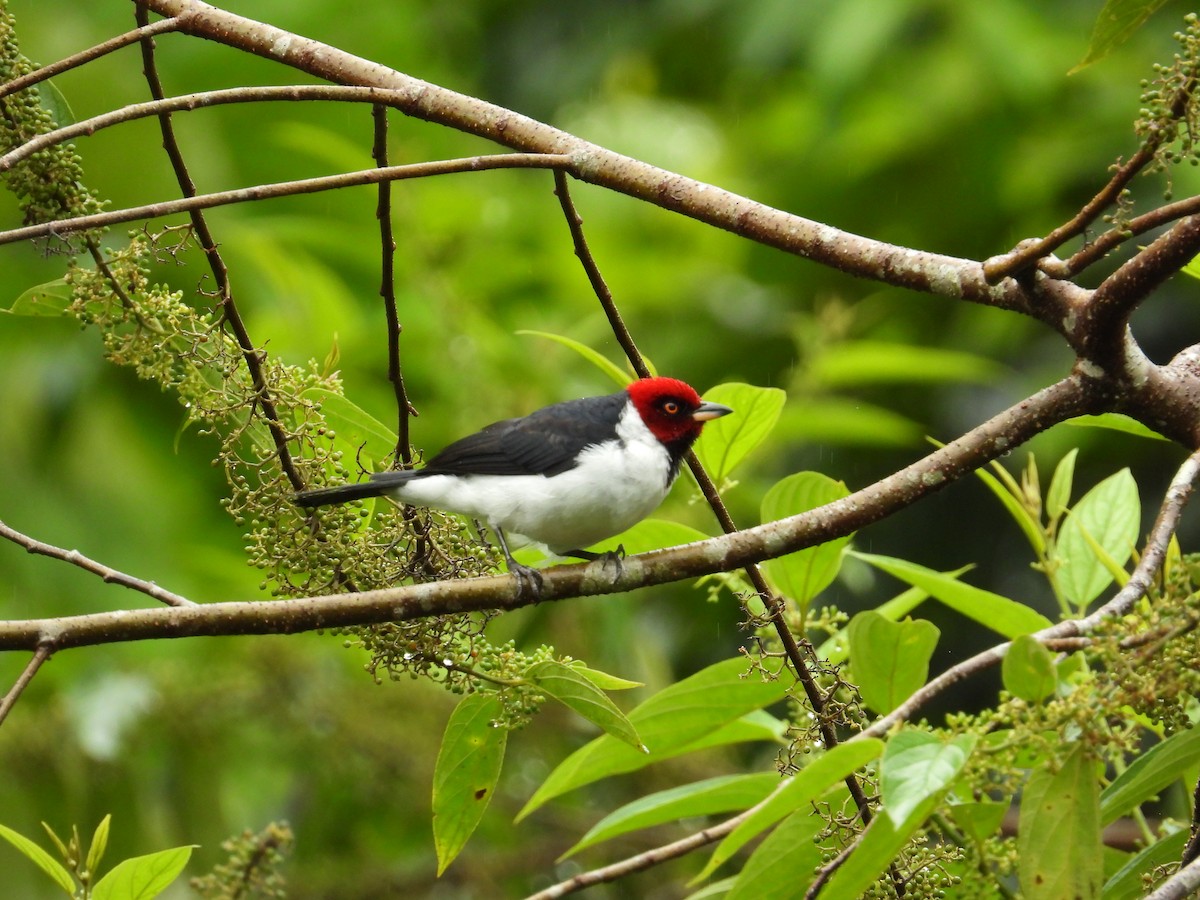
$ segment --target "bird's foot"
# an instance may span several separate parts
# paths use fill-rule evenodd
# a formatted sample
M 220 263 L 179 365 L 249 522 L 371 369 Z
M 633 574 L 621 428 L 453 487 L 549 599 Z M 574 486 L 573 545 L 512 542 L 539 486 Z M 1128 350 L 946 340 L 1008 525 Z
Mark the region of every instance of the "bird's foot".
M 517 584 L 517 595 L 519 599 L 527 599 L 535 601 L 540 598 L 543 587 L 543 575 L 536 569 L 519 563 L 510 557 L 507 561 L 508 571 L 515 577 Z
M 623 572 L 623 560 L 627 554 L 622 544 L 615 549 L 599 553 L 593 551 L 579 550 L 573 550 L 566 554 L 592 562 L 600 562 L 603 568 L 611 571 L 611 580 L 614 584 L 619 580 Z

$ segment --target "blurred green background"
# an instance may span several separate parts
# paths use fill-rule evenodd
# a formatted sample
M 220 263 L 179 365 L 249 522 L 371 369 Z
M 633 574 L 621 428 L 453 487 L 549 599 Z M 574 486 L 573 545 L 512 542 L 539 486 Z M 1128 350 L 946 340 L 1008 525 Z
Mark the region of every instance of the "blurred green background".
M 981 259 L 1062 222 L 1104 181 L 1109 163 L 1132 152 L 1140 80 L 1175 51 L 1171 36 L 1189 5 L 1172 1 L 1108 60 L 1067 77 L 1084 53 L 1100 0 L 958 2 L 931 0 L 382 3 L 259 0 L 226 7 L 545 121 L 602 145 L 837 227 L 921 249 Z M 109 861 L 177 844 L 199 843 L 190 875 L 212 866 L 224 836 L 283 817 L 297 829 L 292 897 L 487 897 L 519 894 L 576 870 L 554 859 L 606 810 L 648 791 L 740 767 L 770 768 L 770 748 L 690 758 L 575 793 L 513 829 L 510 819 L 551 767 L 593 733 L 583 722 L 552 708 L 511 739 L 501 791 L 466 852 L 437 883 L 428 815 L 431 772 L 452 697 L 422 682 L 374 686 L 337 637 L 311 636 L 166 642 L 70 651 L 47 664 L 0 732 L 0 822 L 37 837 L 39 820 L 88 832 L 106 812 L 114 815 Z M 593 250 L 641 346 L 660 370 L 704 388 L 731 379 L 786 388 L 790 400 L 774 437 L 744 468 L 726 496 L 739 523 L 755 524 L 762 493 L 781 475 L 811 467 L 859 488 L 926 452 L 925 434 L 947 440 L 1067 372 L 1072 357 L 1055 334 L 1018 316 L 859 282 L 614 194 L 580 185 L 574 192 Z M 258 575 L 244 564 L 239 531 L 217 504 L 226 491 L 210 439 L 184 432 L 177 401 L 100 359 L 99 337 L 63 320 L 0 316 L 0 519 L 33 537 L 80 552 L 202 602 L 259 597 Z M 553 401 L 614 389 L 602 374 L 569 350 L 517 330 L 556 331 L 620 358 L 576 260 L 546 172 L 490 172 L 397 184 L 394 199 L 402 352 L 418 447 L 434 450 L 459 434 Z M 252 337 L 288 363 L 325 358 L 337 343 L 348 396 L 385 422 L 395 421 L 386 364 L 372 187 L 214 210 L 209 214 Z M 736 651 L 743 641 L 734 604 L 683 585 L 523 611 L 494 622 L 490 635 L 532 646 L 542 641 L 654 690 Z M 218 108 L 174 117 L 197 185 L 206 191 L 370 167 L 371 112 L 363 105 L 279 104 Z M 857 546 L 942 568 L 978 562 L 973 582 L 1050 609 L 1020 536 L 979 484 L 969 480 L 858 536 Z M 0 615 L 20 619 L 145 605 L 145 598 L 7 544 L 0 546 Z M 91 185 L 116 208 L 178 195 L 154 122 L 147 119 L 78 141 Z M 1080 444 L 1079 489 L 1131 464 L 1150 514 L 1183 451 L 1167 443 L 1062 426 L 1034 442 L 1044 473 L 1067 448 Z M 130 3 L 11 0 L 26 56 L 46 63 L 133 27 Z M 168 93 L 309 79 L 218 45 L 170 34 L 157 40 Z M 147 98 L 138 51 L 134 47 L 55 80 L 79 119 Z M 1135 330 L 1151 358 L 1166 362 L 1200 325 L 1194 283 L 1173 283 L 1135 317 Z M 485 142 L 393 114 L 390 151 L 396 163 L 492 152 Z M 61 273 L 64 261 L 17 245 L 0 248 L 0 305 Z M 851 612 L 877 603 L 899 589 L 854 566 L 825 598 Z M 48 880 L 0 845 L 1 897 L 52 896 Z M 593 896 L 675 897 L 688 861 Z M 949 665 L 986 639 L 946 620 L 935 666 Z M 711 532 L 715 525 L 682 482 L 663 514 Z M 664 828 L 581 856 L 585 867 L 683 833 Z M 183 291 L 212 288 L 197 259 L 154 273 Z M 7 689 L 27 659 L 0 657 L 0 685 Z M 1198 176 L 1175 171 L 1175 196 L 1194 192 Z M 1135 190 L 1151 204 L 1164 185 L 1142 178 Z M 16 205 L 3 198 L 0 222 L 17 225 Z

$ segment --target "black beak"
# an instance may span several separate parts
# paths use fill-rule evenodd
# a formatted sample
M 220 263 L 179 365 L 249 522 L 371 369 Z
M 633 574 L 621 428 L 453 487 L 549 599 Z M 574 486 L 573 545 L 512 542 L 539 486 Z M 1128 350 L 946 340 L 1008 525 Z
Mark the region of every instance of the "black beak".
M 718 418 L 729 414 L 734 411 L 730 408 L 720 404 L 709 402 L 703 402 L 693 413 L 691 417 L 694 421 L 702 422 Z

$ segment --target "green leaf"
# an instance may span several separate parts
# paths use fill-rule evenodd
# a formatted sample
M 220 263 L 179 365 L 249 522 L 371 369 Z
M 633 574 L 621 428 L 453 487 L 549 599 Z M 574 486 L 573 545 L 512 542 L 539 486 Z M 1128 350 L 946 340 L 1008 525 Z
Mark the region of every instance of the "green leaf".
M 1058 900 L 1065 897 L 1086 899 L 1099 896 L 1103 875 L 1100 830 L 1099 791 L 1095 764 L 1081 744 L 1076 744 L 1056 772 L 1044 767 L 1032 772 L 1026 784 L 1021 801 L 1018 828 L 1018 873 L 1023 896 L 1029 900 Z
M 1121 414 L 1111 413 L 1105 413 L 1098 415 L 1087 415 L 1074 417 L 1063 424 L 1076 427 L 1093 427 L 1119 431 L 1137 436 L 1164 441 L 1168 439 L 1136 420 Z
M 742 383 L 717 384 L 703 396 L 705 400 L 723 404 L 733 409 L 733 414 L 708 422 L 695 447 L 696 455 L 716 484 L 721 485 L 745 457 L 765 440 L 774 428 L 786 401 L 786 394 L 782 389 L 759 387 Z
M 1045 498 L 1045 505 L 1046 515 L 1052 522 L 1062 516 L 1069 506 L 1073 483 L 1075 464 L 1078 454 L 1078 449 L 1072 449 L 1061 459 L 1057 465 Z
M 1103 900 L 1139 900 L 1145 896 L 1146 892 L 1143 875 L 1148 874 L 1160 866 L 1179 861 L 1189 836 L 1187 830 L 1180 830 L 1166 836 L 1136 853 L 1116 872 L 1104 884 L 1102 895 Z
M 1010 516 L 1018 525 L 1039 556 L 1045 549 L 1045 537 L 1040 524 L 1035 519 L 1030 511 L 1006 485 L 1012 481 L 1011 477 L 1004 483 L 983 469 L 976 469 L 975 473 L 1001 502 Z
M 189 861 L 194 845 L 188 845 L 155 852 L 121 861 L 94 885 L 91 894 L 91 900 L 150 900 L 160 894 L 177 878 Z
M 798 396 L 791 400 L 782 414 L 776 432 L 776 439 L 781 445 L 806 444 L 822 446 L 907 447 L 919 442 L 923 429 L 914 421 L 885 408 L 866 403 L 859 398 L 827 397 L 813 398 Z
M 870 738 L 843 743 L 823 754 L 787 780 L 773 796 L 722 840 L 701 872 L 693 879 L 693 883 L 707 876 L 749 842 L 775 823 L 798 810 L 803 812 L 809 803 L 880 755 L 884 748 L 882 740 Z
M 1133 553 L 1140 525 L 1140 505 L 1137 486 L 1129 469 L 1124 469 L 1096 485 L 1076 504 L 1060 527 L 1052 559 L 1057 564 L 1056 577 L 1063 594 L 1080 609 L 1084 608 L 1113 581 L 1113 576 L 1090 545 L 1088 536 L 1105 551 L 1119 566 L 1123 566 Z
M 594 545 L 592 549 L 598 553 L 623 547 L 627 555 L 632 555 L 653 550 L 695 542 L 706 539 L 711 536 L 696 529 L 681 523 L 660 519 L 645 519 L 618 535 Z
M 938 735 L 917 728 L 907 727 L 892 736 L 887 742 L 880 765 L 881 776 L 880 785 L 883 810 L 898 829 L 929 799 L 938 800 L 958 776 L 974 748 L 978 736 L 965 733 L 948 742 Z
M 572 847 L 561 856 L 560 860 L 575 854 L 581 850 L 625 833 L 689 817 L 702 816 L 749 808 L 763 799 L 780 784 L 780 776 L 773 772 L 743 775 L 721 776 L 654 793 L 627 804 L 605 817 L 595 825 Z
M 929 596 L 927 592 L 917 588 L 910 588 L 875 608 L 876 612 L 890 621 L 897 621 L 907 615 Z M 818 657 L 836 665 L 844 662 L 849 655 L 848 627 L 844 627 L 824 642 L 817 650 Z M 965 567 L 949 574 L 955 578 L 970 568 Z
M 817 546 L 806 548 L 779 558 L 764 561 L 763 568 L 774 587 L 806 610 L 809 602 L 835 579 L 841 566 L 843 550 L 852 538 L 848 535 Z M 766 492 L 761 504 L 761 519 L 766 523 L 802 513 L 847 496 L 849 492 L 844 483 L 817 472 L 797 472 L 778 481 Z
M 58 87 L 51 81 L 44 81 L 35 86 L 41 106 L 50 114 L 59 129 L 76 123 L 76 118 L 66 97 Z
M 814 360 L 809 369 L 809 375 L 818 384 L 826 388 L 839 389 L 879 384 L 964 382 L 971 383 L 985 383 L 995 380 L 1004 369 L 993 361 L 970 353 L 933 347 L 870 341 L 837 342 Z
M 587 360 L 591 362 L 612 379 L 622 388 L 626 387 L 632 380 L 631 376 L 607 358 L 587 345 L 565 336 L 552 333 L 534 330 L 517 330 L 515 334 L 541 337 L 558 343 L 571 349 Z
M 1104 789 L 1100 801 L 1100 820 L 1102 825 L 1107 825 L 1157 794 L 1185 774 L 1200 761 L 1200 728 L 1190 728 L 1176 733 L 1140 755 Z
M 481 819 L 493 795 L 502 767 L 508 731 L 492 724 L 502 711 L 500 700 L 491 694 L 473 693 L 464 697 L 456 707 L 448 722 L 436 763 L 433 784 L 433 829 L 440 876 L 463 848 Z
M 764 682 L 756 674 L 745 678 L 746 664 L 742 658 L 733 658 L 713 665 L 655 694 L 629 713 L 629 718 L 649 752 L 643 753 L 608 735 L 603 735 L 571 754 L 549 776 L 518 815 L 518 821 L 552 798 L 610 775 L 633 771 L 653 762 L 688 751 L 692 745 L 753 710 L 758 710 L 781 700 L 789 686 L 784 680 Z
M 72 300 L 72 288 L 61 278 L 28 289 L 21 294 L 8 309 L 1 311 L 20 316 L 63 316 Z
M 964 832 L 976 841 L 980 842 L 995 834 L 999 829 L 1010 806 L 1008 802 L 988 801 L 953 803 L 949 808 L 954 820 Z
M 36 843 L 17 832 L 0 824 L 0 837 L 4 838 L 14 847 L 34 863 L 53 880 L 72 898 L 75 894 L 75 883 L 71 875 L 65 867 L 58 862 Z
M 1132 35 L 1167 0 L 1108 0 L 1096 20 L 1085 56 L 1068 74 L 1073 74 L 1105 57 Z
M 907 561 L 881 556 L 854 552 L 855 557 L 869 563 L 901 580 L 924 590 L 944 604 L 1010 639 L 1041 630 L 1051 624 L 1047 618 L 1034 610 L 1003 596 L 960 582 L 956 578 Z
M 580 661 L 573 661 L 569 666 L 593 683 L 597 687 L 605 691 L 620 690 L 626 690 L 644 686 L 643 683 L 624 679 L 599 670 L 589 668 Z
M 377 467 L 395 452 L 398 438 L 396 433 L 340 393 L 321 388 L 311 388 L 303 392 L 302 397 L 319 405 L 327 423 L 337 432 L 337 438 L 343 445 L 356 451 L 363 446 L 366 455 Z
M 855 614 L 848 626 L 850 661 L 854 679 L 866 704 L 879 715 L 889 713 L 924 684 L 928 676 L 928 666 L 940 634 L 939 628 L 925 620 L 908 620 L 894 623 L 872 609 Z
M 86 870 L 92 873 L 97 872 L 107 846 L 111 819 L 111 813 L 102 819 L 95 830 L 86 857 Z
M 902 823 L 897 824 L 890 815 L 876 815 L 865 830 L 858 845 L 847 862 L 838 869 L 821 892 L 821 900 L 860 900 L 867 888 L 881 876 L 891 862 L 940 803 L 940 795 L 927 797 Z
M 815 841 L 816 834 L 824 825 L 824 820 L 810 810 L 800 809 L 788 816 L 756 849 L 738 876 L 733 888 L 726 896 L 726 900 L 788 900 L 803 896 L 804 889 L 811 881 L 821 861 L 821 852 Z
M 606 694 L 581 672 L 572 667 L 554 660 L 547 660 L 533 665 L 524 675 L 546 693 L 598 726 L 607 733 L 642 751 L 646 749 L 643 745 L 634 727 L 628 719 Z
M 1030 703 L 1039 703 L 1055 693 L 1058 682 L 1058 673 L 1053 656 L 1047 648 L 1030 635 L 1023 635 L 1015 638 L 1004 658 L 1002 666 L 1002 678 L 1005 689 L 1017 697 Z

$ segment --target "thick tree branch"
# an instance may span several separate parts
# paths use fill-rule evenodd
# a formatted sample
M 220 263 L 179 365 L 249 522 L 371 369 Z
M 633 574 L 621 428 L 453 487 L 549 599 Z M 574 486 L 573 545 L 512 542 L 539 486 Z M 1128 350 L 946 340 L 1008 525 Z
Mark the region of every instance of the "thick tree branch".
M 1098 287 L 1076 322 L 1073 345 L 1085 358 L 1107 370 L 1120 371 L 1126 358 L 1125 336 L 1128 319 L 1141 303 L 1200 252 L 1200 216 L 1188 216 L 1179 221 L 1142 251 L 1122 265 Z
M 1041 317 L 1018 282 L 1010 278 L 989 286 L 979 262 L 900 247 L 857 235 L 766 206 L 710 184 L 706 184 L 614 152 L 494 104 L 428 83 L 339 49 L 195 0 L 136 0 L 140 4 L 162 15 L 179 17 L 181 31 L 255 54 L 336 84 L 367 85 L 399 92 L 395 107 L 413 117 L 441 124 L 521 151 L 571 155 L 571 173 L 583 181 L 620 192 L 769 246 L 808 258 L 856 276 L 932 294 L 972 301 Z M 1058 289 L 1046 286 L 1042 293 L 1053 294 Z
M 739 568 L 849 534 L 899 511 L 1059 422 L 1091 410 L 1081 381 L 1074 375 L 1038 392 L 917 462 L 845 498 L 797 516 L 680 547 L 628 557 L 616 577 L 603 563 L 561 566 L 545 570 L 542 601 L 621 592 Z M 247 634 L 288 633 L 482 610 L 508 610 L 531 604 L 512 577 L 505 575 L 274 602 L 226 602 L 169 610 L 148 609 L 35 620 L 0 622 L 0 650 L 36 648 L 44 639 L 53 638 L 56 649 L 150 639 Z

